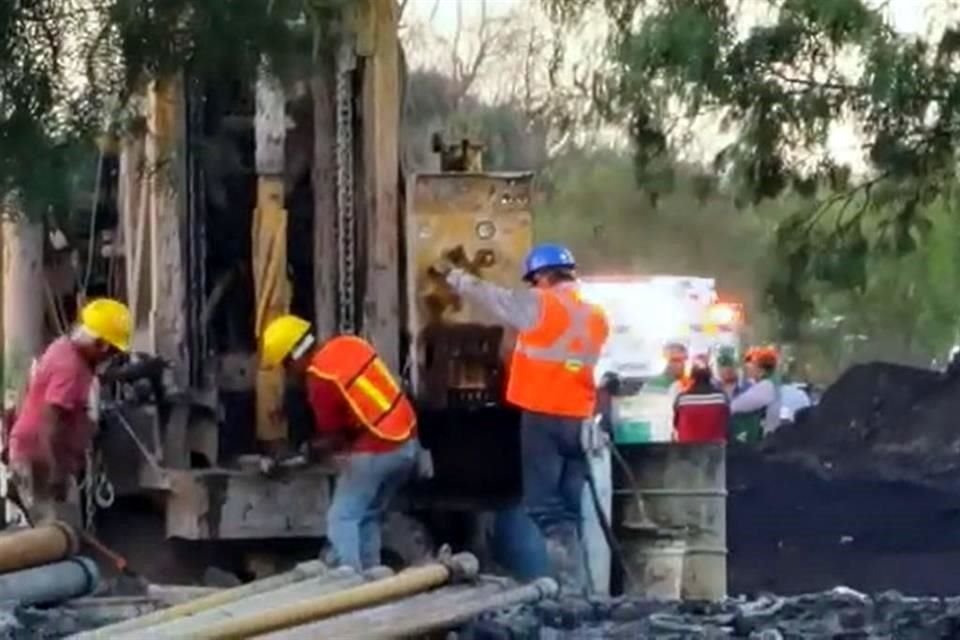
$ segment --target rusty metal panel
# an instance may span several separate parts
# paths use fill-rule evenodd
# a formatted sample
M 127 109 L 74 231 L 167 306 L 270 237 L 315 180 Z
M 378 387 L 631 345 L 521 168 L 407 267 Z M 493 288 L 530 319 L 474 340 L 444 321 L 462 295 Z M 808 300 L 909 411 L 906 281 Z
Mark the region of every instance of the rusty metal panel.
M 462 246 L 468 258 L 477 265 L 480 278 L 509 287 L 519 286 L 523 260 L 532 245 L 532 218 L 533 174 L 443 173 L 414 175 L 409 180 L 406 230 L 409 314 L 405 328 L 413 338 L 412 375 L 418 394 L 422 391 L 420 381 L 423 377 L 423 341 L 426 329 L 434 336 L 438 326 L 473 325 L 479 328 L 499 326 L 494 317 L 466 301 L 455 299 L 448 288 L 428 273 L 429 266 L 449 250 Z M 476 383 L 464 379 L 463 386 L 467 388 Z M 504 345 L 512 339 L 508 332 Z
M 170 472 L 171 489 L 167 503 L 167 537 L 191 540 L 209 540 L 316 537 L 324 537 L 326 530 L 326 514 L 331 498 L 332 471 L 324 469 L 307 469 L 279 477 L 268 477 L 256 471 L 235 471 L 215 470 Z

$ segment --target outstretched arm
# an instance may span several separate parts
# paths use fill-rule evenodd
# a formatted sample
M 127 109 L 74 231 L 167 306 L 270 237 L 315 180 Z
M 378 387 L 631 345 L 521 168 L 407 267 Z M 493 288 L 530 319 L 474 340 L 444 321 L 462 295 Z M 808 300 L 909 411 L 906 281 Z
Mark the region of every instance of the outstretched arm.
M 731 414 L 751 413 L 759 410 L 773 403 L 776 399 L 776 390 L 772 382 L 766 380 L 762 382 L 754 384 L 730 402 Z
M 460 269 L 452 269 L 446 277 L 449 284 L 462 296 L 482 306 L 503 322 L 519 331 L 531 329 L 538 323 L 540 315 L 540 299 L 534 291 L 525 289 L 510 289 L 493 284 L 476 277 Z

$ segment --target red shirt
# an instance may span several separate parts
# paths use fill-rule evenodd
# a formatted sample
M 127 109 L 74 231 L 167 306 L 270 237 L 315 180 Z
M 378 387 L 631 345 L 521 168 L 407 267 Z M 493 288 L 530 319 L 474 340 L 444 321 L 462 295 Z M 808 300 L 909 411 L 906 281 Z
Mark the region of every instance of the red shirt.
M 337 434 L 348 433 L 348 438 L 353 438 L 349 449 L 354 452 L 382 453 L 394 450 L 406 442 L 391 442 L 378 437 L 361 424 L 343 395 L 334 383 L 308 374 L 306 383 L 307 399 L 313 414 L 316 434 L 330 436 Z
M 59 436 L 52 445 L 56 463 L 64 473 L 76 473 L 83 467 L 85 449 L 89 446 L 93 433 L 93 427 L 87 415 L 90 391 L 95 375 L 69 338 L 61 337 L 50 344 L 38 362 L 28 386 L 24 400 L 10 434 L 10 461 L 34 462 L 38 460 L 40 453 L 39 431 L 42 425 L 44 406 L 55 406 L 65 414 L 65 419 L 58 432 Z
M 703 442 L 726 442 L 730 412 L 726 395 L 721 391 L 712 387 L 701 388 L 693 387 L 678 396 L 675 403 L 674 416 L 674 424 L 677 441 L 682 443 Z

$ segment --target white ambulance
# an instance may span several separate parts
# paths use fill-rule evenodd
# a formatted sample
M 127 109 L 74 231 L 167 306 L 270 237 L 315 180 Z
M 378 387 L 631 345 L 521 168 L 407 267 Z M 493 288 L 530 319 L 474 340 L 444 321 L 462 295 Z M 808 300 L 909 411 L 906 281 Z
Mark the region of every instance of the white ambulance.
M 664 347 L 670 343 L 680 343 L 686 346 L 691 357 L 702 355 L 713 358 L 721 347 L 732 347 L 739 350 L 743 315 L 740 305 L 722 301 L 718 297 L 714 278 L 657 275 L 653 276 L 595 276 L 582 278 L 582 291 L 585 298 L 605 309 L 610 323 L 610 335 L 596 369 L 598 382 L 607 373 L 614 373 L 623 381 L 645 381 L 660 375 L 665 370 Z M 670 441 L 672 434 L 673 396 L 645 392 L 615 399 L 615 426 L 623 442 Z

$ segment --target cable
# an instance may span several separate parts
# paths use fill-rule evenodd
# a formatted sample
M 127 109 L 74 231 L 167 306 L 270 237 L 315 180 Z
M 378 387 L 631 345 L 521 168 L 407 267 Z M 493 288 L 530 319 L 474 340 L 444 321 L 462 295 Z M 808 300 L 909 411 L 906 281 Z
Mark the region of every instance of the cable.
M 594 476 L 588 464 L 587 467 L 586 478 L 595 511 L 606 541 L 611 551 L 631 586 L 636 586 L 640 584 L 627 563 L 625 554 L 619 542 L 613 533 L 611 525 L 602 507 Z
M 99 205 L 100 193 L 104 160 L 104 152 L 102 146 L 99 151 L 97 164 L 89 231 L 87 258 L 86 266 L 84 276 L 82 283 L 81 292 L 82 297 L 86 298 L 87 291 L 92 274 L 94 258 L 94 254 L 96 249 L 96 232 L 97 212 Z

